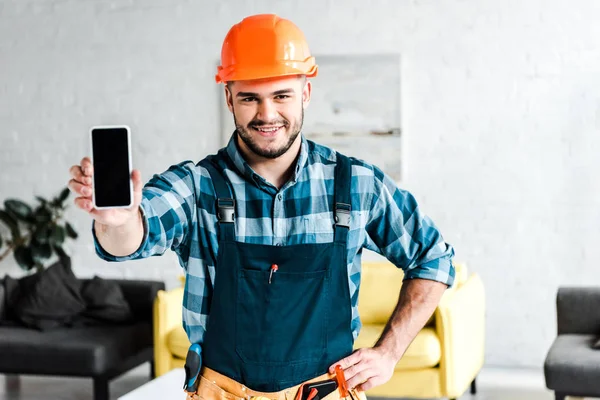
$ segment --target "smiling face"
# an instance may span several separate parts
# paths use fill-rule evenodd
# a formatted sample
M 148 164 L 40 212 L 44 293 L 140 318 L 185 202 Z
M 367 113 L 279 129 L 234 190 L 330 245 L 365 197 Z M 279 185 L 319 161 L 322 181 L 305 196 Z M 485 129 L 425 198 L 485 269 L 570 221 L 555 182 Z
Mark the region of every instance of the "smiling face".
M 237 81 L 228 83 L 225 88 L 228 107 L 233 114 L 237 132 L 240 139 L 250 151 L 263 158 L 274 159 L 286 153 L 298 138 L 303 123 L 304 109 L 310 101 L 311 85 L 304 76 L 294 76 L 272 79 L 265 79 L 249 81 Z

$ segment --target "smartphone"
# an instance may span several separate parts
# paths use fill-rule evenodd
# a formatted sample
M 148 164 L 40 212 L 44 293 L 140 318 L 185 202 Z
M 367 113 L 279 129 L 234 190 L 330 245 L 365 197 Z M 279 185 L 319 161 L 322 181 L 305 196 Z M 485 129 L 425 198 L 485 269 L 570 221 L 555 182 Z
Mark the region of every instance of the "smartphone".
M 315 400 L 319 400 L 323 398 L 337 389 L 338 385 L 336 380 L 331 379 L 329 380 L 315 382 L 307 384 L 303 387 L 303 391 L 301 399 L 303 400 L 307 399 L 309 395 L 312 388 L 316 388 L 318 392 L 317 391 L 317 396 L 312 399 Z
M 119 126 L 95 126 L 90 129 L 90 137 L 92 161 L 94 171 L 92 180 L 94 208 L 99 209 L 126 208 L 131 207 L 133 203 L 133 190 L 131 178 L 132 163 L 131 152 L 130 128 L 125 125 Z

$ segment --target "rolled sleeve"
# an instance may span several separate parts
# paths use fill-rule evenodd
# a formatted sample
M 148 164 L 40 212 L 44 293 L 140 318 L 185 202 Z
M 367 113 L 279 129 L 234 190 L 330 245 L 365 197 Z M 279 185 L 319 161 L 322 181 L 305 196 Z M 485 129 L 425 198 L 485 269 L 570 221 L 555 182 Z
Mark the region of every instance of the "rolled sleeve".
M 386 175 L 375 166 L 374 193 L 369 219 L 366 228 L 369 237 L 375 245 L 377 250 L 390 261 L 405 272 L 405 279 L 428 279 L 444 283 L 450 287 L 454 284 L 455 269 L 452 263 L 454 252 L 453 246 L 445 242 L 440 232 L 430 218 L 422 213 L 413 195 L 407 191 L 399 189 L 391 178 Z
M 405 279 L 428 279 L 444 283 L 451 287 L 453 286 L 455 279 L 455 269 L 450 258 L 448 257 L 442 257 L 435 260 L 422 264 L 416 266 L 406 271 L 405 275 Z
M 108 253 L 101 246 L 97 238 L 96 233 L 92 224 L 92 231 L 97 255 L 107 261 L 127 261 L 161 255 L 165 253 L 168 248 L 178 252 L 188 247 L 187 242 L 189 228 L 193 226 L 196 215 L 196 203 L 194 180 L 191 169 L 195 165 L 189 161 L 171 167 L 165 172 L 159 175 L 155 175 L 144 187 L 142 191 L 142 198 L 140 206 L 144 230 L 142 243 L 135 252 L 127 256 L 115 256 Z

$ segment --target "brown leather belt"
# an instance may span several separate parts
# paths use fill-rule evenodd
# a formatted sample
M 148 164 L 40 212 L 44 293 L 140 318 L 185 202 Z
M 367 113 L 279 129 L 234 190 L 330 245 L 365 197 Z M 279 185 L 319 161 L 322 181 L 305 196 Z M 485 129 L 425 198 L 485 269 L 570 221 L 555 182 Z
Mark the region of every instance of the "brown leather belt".
M 188 399 L 221 400 L 295 400 L 299 388 L 304 384 L 330 379 L 335 379 L 335 374 L 325 374 L 297 385 L 278 392 L 261 392 L 253 390 L 236 381 L 213 370 L 203 367 L 200 375 L 200 379 L 196 395 L 188 395 Z M 360 392 L 352 389 L 352 394 L 356 400 L 366 400 L 365 392 Z M 340 392 L 337 390 L 322 399 L 333 400 L 340 399 Z

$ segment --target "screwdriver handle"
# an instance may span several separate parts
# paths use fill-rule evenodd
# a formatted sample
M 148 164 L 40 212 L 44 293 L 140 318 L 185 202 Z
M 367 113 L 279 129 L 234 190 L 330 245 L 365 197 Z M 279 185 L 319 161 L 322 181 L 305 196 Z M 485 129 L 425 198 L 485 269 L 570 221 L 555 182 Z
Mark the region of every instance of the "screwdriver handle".
M 338 382 L 338 386 L 340 393 L 340 397 L 344 398 L 348 397 L 349 394 L 345 377 L 344 372 L 341 367 L 340 365 L 336 365 L 335 369 L 336 377 Z
M 183 389 L 188 392 L 192 393 L 196 393 L 198 388 L 201 365 L 201 349 L 200 345 L 196 344 L 192 344 L 189 349 L 186 358 L 185 367 L 184 365 L 185 373 L 185 380 Z

